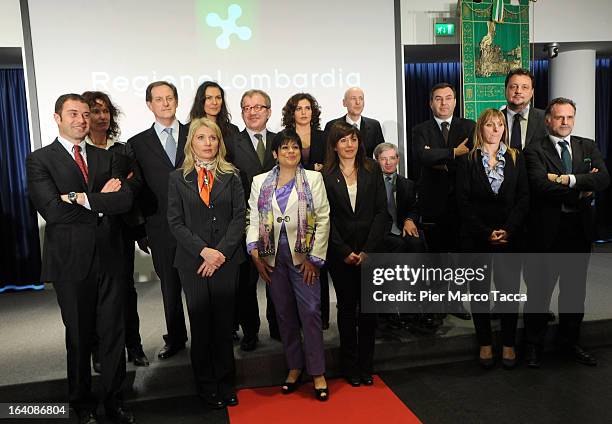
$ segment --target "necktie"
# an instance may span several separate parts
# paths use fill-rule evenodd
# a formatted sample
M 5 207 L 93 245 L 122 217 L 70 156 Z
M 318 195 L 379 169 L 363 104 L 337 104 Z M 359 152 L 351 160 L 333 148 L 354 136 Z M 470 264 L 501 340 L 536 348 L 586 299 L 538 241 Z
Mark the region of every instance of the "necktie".
M 450 124 L 446 121 L 441 123 L 442 133 L 445 144 L 446 145 L 448 145 L 449 129 Z
M 165 150 L 173 166 L 175 165 L 177 146 L 176 140 L 174 138 L 172 134 L 172 128 L 165 128 L 164 130 L 168 135 L 166 139 L 165 148 Z
M 73 148 L 75 162 L 76 162 L 82 174 L 86 184 L 87 182 L 88 184 L 88 169 L 86 164 L 80 152 L 81 152 L 81 147 L 77 145 L 76 144 Z
M 388 211 L 392 218 L 392 227 L 391 231 L 393 234 L 400 235 L 401 233 L 396 223 L 397 217 L 397 212 L 396 203 L 394 195 L 393 178 L 390 176 L 385 176 L 385 183 L 387 198 L 387 205 Z
M 198 169 L 198 186 L 200 189 L 200 196 L 203 202 L 208 206 L 210 206 L 210 193 L 211 193 L 214 181 L 214 174 L 210 171 L 203 167 L 203 168 Z
M 572 172 L 572 161 L 568 146 L 569 144 L 566 140 L 562 140 L 557 143 L 561 146 L 561 158 L 563 162 L 564 168 L 564 173 L 567 174 L 571 174 Z
M 265 146 L 263 142 L 263 138 L 262 134 L 258 133 L 254 134 L 254 135 L 257 140 L 258 140 L 256 150 L 257 155 L 262 166 L 263 166 L 265 157 Z
M 522 146 L 521 127 L 520 122 L 523 116 L 517 112 L 514 116 L 513 121 L 511 137 L 510 144 L 511 147 L 522 151 Z

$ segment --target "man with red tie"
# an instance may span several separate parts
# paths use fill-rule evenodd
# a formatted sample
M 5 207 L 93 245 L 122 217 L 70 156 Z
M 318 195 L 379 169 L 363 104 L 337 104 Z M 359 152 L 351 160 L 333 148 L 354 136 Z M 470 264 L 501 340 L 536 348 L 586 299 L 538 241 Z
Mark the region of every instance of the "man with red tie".
M 86 144 L 85 140 L 89 127 L 89 106 L 79 94 L 65 94 L 56 100 L 54 117 L 60 133 L 53 143 L 30 154 L 26 161 L 29 194 L 36 209 L 46 220 L 41 281 L 53 282 L 66 331 L 67 367 L 70 404 L 76 412 L 81 423 L 97 424 L 96 412 L 97 402 L 91 390 L 90 358 L 92 339 L 96 324 L 102 356 L 101 388 L 107 417 L 118 423 L 135 423 L 134 416 L 123 408 L 121 388 L 125 376 L 124 335 L 124 300 L 125 296 L 122 235 L 118 215 L 131 209 L 133 194 L 118 178 L 122 169 L 111 153 Z

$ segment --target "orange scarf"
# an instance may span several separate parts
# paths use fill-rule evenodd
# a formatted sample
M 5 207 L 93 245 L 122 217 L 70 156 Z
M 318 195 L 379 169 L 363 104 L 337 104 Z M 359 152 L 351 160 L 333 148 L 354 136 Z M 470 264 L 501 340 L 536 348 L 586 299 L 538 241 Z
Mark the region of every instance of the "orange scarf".
M 198 169 L 198 184 L 200 197 L 204 203 L 208 206 L 210 206 L 210 194 L 212 191 L 214 180 L 214 174 L 210 171 L 203 167 Z

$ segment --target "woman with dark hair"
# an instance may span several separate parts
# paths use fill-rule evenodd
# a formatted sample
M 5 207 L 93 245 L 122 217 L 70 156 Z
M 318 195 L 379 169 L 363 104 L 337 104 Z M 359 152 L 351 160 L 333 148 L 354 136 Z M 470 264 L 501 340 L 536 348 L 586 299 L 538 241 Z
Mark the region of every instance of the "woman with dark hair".
M 340 337 L 341 367 L 345 376 L 351 386 L 372 385 L 373 361 L 376 321 L 376 315 L 357 312 L 361 300 L 360 289 L 361 285 L 360 268 L 368 253 L 380 251 L 383 237 L 390 230 L 392 217 L 388 214 L 386 191 L 380 168 L 373 160 L 367 158 L 359 130 L 345 122 L 337 122 L 331 126 L 327 142 L 326 162 L 323 171 L 325 185 L 330 205 L 331 230 L 328 254 L 328 265 L 337 296 L 338 318 L 337 318 Z
M 134 279 L 135 241 L 145 238 L 144 223 L 139 209 L 135 205 L 131 211 L 121 216 L 122 236 L 123 234 L 126 284 L 125 319 L 125 338 L 128 361 L 137 366 L 149 366 L 149 361 L 143 349 L 139 331 L 140 323 L 137 306 L 138 302 Z M 127 152 L 125 143 L 119 141 L 120 130 L 118 122 L 120 111 L 107 94 L 99 91 L 86 91 L 82 95 L 90 107 L 90 126 L 89 133 L 85 140 L 88 144 L 110 151 L 115 157 L 121 168 L 121 176 L 128 179 L 135 167 L 134 161 Z M 92 357 L 94 371 L 100 373 L 100 357 L 97 347 L 97 336 L 94 334 L 94 346 Z
M 191 362 L 195 378 L 197 391 L 208 407 L 216 409 L 239 404 L 234 385 L 235 369 L 232 332 L 237 276 L 240 264 L 246 259 L 241 245 L 245 224 L 245 202 L 241 181 L 234 166 L 225 160 L 226 151 L 220 128 L 208 118 L 199 118 L 191 122 L 184 150 L 185 156 L 182 168 L 171 173 L 169 179 L 167 216 L 170 230 L 177 240 L 177 247 L 174 265 L 178 270 L 183 290 L 185 294 L 191 329 Z
M 237 135 L 239 131 L 238 127 L 231 123 L 231 116 L 227 108 L 225 97 L 225 93 L 223 89 L 218 83 L 211 81 L 206 81 L 198 87 L 189 115 L 189 122 L 199 118 L 205 117 L 216 123 L 219 127 L 224 138 L 227 142 L 228 138 Z
M 325 159 L 325 143 L 323 137 L 323 131 L 320 130 L 320 116 L 321 112 L 320 107 L 316 99 L 310 93 L 297 93 L 290 97 L 282 110 L 282 124 L 285 129 L 294 130 L 299 136 L 301 140 L 302 146 L 301 158 L 304 168 L 317 171 L 322 170 Z
M 521 228 L 527 215 L 529 206 L 528 178 L 522 152 L 508 146 L 508 133 L 504 114 L 496 109 L 491 108 L 483 111 L 476 124 L 473 149 L 457 161 L 456 190 L 459 211 L 461 215 L 460 245 L 463 252 L 474 252 L 481 259 L 491 262 L 494 253 L 519 252 Z M 477 337 L 480 347 L 479 362 L 486 369 L 493 367 L 492 335 L 489 311 L 489 302 L 471 302 L 472 314 Z M 504 367 L 510 369 L 516 365 L 515 343 L 518 311 L 518 303 L 514 307 L 507 301 L 496 305 L 496 310 L 500 312 L 503 348 L 502 361 Z M 493 271 L 496 290 L 506 294 L 519 294 L 521 265 L 520 254 L 508 254 L 501 262 L 493 258 Z M 470 293 L 491 293 L 491 272 L 484 281 L 476 282 L 470 285 Z
M 296 390 L 304 369 L 313 377 L 315 397 L 321 401 L 327 401 L 329 394 L 325 376 L 325 358 L 321 322 L 320 304 L 319 269 L 326 257 L 329 231 L 329 205 L 322 176 L 319 172 L 304 169 L 300 163 L 302 147 L 300 137 L 293 130 L 283 130 L 273 141 L 272 149 L 278 164 L 268 172 L 257 176 L 253 179 L 249 202 L 250 218 L 246 236 L 247 248 L 260 275 L 268 284 L 274 305 L 288 368 L 288 375 L 281 389 L 283 394 L 288 394 Z M 302 327 L 303 341 L 300 332 L 300 322 Z
M 89 133 L 86 138 L 86 142 L 97 147 L 108 149 L 119 139 L 120 131 L 118 123 L 118 118 L 120 114 L 119 108 L 113 104 L 109 97 L 106 93 L 98 91 L 87 91 L 82 94 L 90 108 L 90 120 Z

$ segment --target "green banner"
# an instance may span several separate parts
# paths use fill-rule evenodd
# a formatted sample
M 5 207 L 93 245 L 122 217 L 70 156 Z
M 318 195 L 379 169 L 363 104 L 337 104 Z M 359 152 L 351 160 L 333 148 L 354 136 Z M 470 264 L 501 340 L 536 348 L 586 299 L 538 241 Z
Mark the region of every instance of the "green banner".
M 519 0 L 519 6 L 511 5 L 509 0 L 486 0 L 476 3 L 471 0 L 461 0 L 461 14 L 464 117 L 476 120 L 483 109 L 491 107 L 499 107 L 506 103 L 504 85 L 505 77 L 510 70 L 519 67 L 529 69 L 530 52 L 529 35 L 529 0 Z

